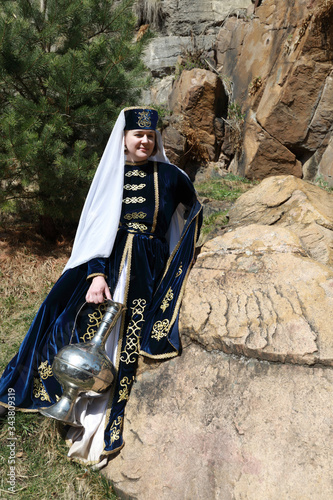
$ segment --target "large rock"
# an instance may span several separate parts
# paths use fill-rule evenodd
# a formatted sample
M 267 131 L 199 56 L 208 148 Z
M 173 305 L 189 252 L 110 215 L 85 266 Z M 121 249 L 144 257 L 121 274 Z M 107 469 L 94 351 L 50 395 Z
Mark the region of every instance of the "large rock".
M 291 151 L 272 135 L 266 132 L 259 124 L 253 114 L 248 113 L 246 124 L 246 131 L 243 142 L 242 153 L 242 157 L 238 167 L 235 172 L 248 178 L 257 179 L 261 179 L 266 178 L 268 171 L 270 175 L 276 175 L 288 173 L 298 177 L 302 177 L 302 164 Z
M 229 212 L 230 225 L 245 226 L 258 223 L 276 227 L 276 225 L 289 228 L 299 237 L 303 248 L 310 257 L 322 263 L 333 267 L 333 194 L 324 190 L 319 187 L 291 176 L 279 176 L 265 179 L 257 186 L 240 197 Z
M 223 79 L 232 89 L 232 99 L 240 105 L 246 117 L 243 134 L 244 151 L 242 155 L 238 155 L 236 164 L 238 172 L 261 178 L 275 174 L 278 168 L 280 173 L 295 173 L 294 169 L 290 169 L 290 161 L 275 160 L 276 168 L 273 161 L 262 162 L 262 148 L 267 149 L 270 141 L 288 149 L 298 162 L 298 167 L 313 158 L 312 164 L 304 167 L 304 174 L 314 179 L 319 172 L 321 158 L 332 134 L 333 87 L 332 80 L 333 36 L 330 27 L 333 20 L 333 4 L 324 1 L 312 2 L 301 0 L 290 2 L 266 0 L 255 11 L 255 16 L 252 20 L 231 18 L 226 21 L 218 35 L 216 45 L 218 66 L 222 68 Z M 325 167 L 320 170 L 324 180 L 333 186 L 333 178 L 327 173 L 329 169 Z M 248 154 L 251 150 L 251 165 L 248 165 Z M 257 125 L 255 134 L 253 125 L 254 121 Z
M 126 411 L 124 435 L 126 443 L 120 454 L 112 459 L 104 472 L 113 483 L 120 498 L 143 500 L 204 500 L 208 499 L 231 500 L 324 500 L 333 497 L 332 466 L 333 360 L 333 268 L 316 261 L 294 230 L 297 221 L 326 220 L 327 199 L 318 197 L 319 191 L 305 191 L 309 184 L 289 176 L 268 179 L 248 193 L 242 195 L 237 209 L 233 213 L 230 231 L 205 243 L 190 274 L 182 304 L 180 318 L 183 346 L 182 356 L 163 363 L 141 363 Z M 273 225 L 284 216 L 283 205 L 304 192 L 309 193 L 303 203 L 304 213 L 297 212 L 298 204 L 294 203 L 286 215 L 290 226 Z M 256 216 L 265 224 L 242 224 Z M 275 182 L 275 192 L 267 183 Z M 258 200 L 258 191 L 264 200 Z
M 333 269 L 319 263 L 308 257 L 299 239 L 291 230 L 277 226 L 253 225 L 242 227 L 209 241 L 204 245 L 188 280 L 182 309 L 181 324 L 182 332 L 196 342 L 200 342 L 206 349 L 257 357 L 264 360 L 307 364 L 321 363 L 333 367 L 333 337 L 332 333 L 333 321 Z
M 202 69 L 197 68 L 189 71 L 184 70 L 179 78 L 175 83 L 169 98 L 169 106 L 172 113 L 172 126 L 178 130 L 186 139 L 187 143 L 187 149 L 190 153 L 189 158 L 194 157 L 196 152 L 199 160 L 216 160 L 219 153 L 217 139 L 218 134 L 216 117 L 221 117 L 226 111 L 227 100 L 223 86 L 221 81 L 215 73 Z M 168 137 L 170 134 L 166 128 L 163 135 Z M 188 152 L 184 149 L 183 153 Z M 170 142 L 169 149 L 172 146 Z
M 196 344 L 185 348 L 181 357 L 164 363 L 154 370 L 145 371 L 136 379 L 127 408 L 124 429 L 125 446 L 119 455 L 112 461 L 104 472 L 112 481 L 121 499 L 153 500 L 327 500 L 333 496 L 332 476 L 333 462 L 332 447 L 333 371 L 326 368 L 285 365 L 229 356 L 217 351 L 208 352 Z

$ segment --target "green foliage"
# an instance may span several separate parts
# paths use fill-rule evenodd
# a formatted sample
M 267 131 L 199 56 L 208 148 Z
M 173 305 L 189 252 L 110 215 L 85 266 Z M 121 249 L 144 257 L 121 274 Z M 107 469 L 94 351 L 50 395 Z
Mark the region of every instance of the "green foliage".
M 242 112 L 241 107 L 236 101 L 229 101 L 228 108 L 228 115 L 226 120 L 224 120 L 228 128 L 229 132 L 228 134 L 230 143 L 231 143 L 233 151 L 235 155 L 239 156 L 242 149 L 243 133 L 245 116 Z
M 196 188 L 198 193 L 201 197 L 206 197 L 212 199 L 221 201 L 225 200 L 234 201 L 244 192 L 251 186 L 257 183 L 236 175 L 229 173 L 226 176 L 220 179 L 213 179 L 202 183 L 196 184 Z
M 227 213 L 228 215 L 228 210 L 224 210 L 226 211 L 218 211 L 206 217 L 204 217 L 202 226 L 201 231 L 201 236 L 205 236 L 211 232 L 216 226 L 224 226 L 228 224 L 228 220 Z
M 330 186 L 328 182 L 326 181 L 322 175 L 318 175 L 315 180 L 315 184 L 329 192 L 333 192 L 333 186 Z
M 20 0 L 14 1 L 8 0 L 0 6 L 0 165 L 1 184 L 0 206 L 8 212 L 27 212 L 30 219 L 38 215 L 47 215 L 60 222 L 77 220 L 86 193 L 118 112 L 123 106 L 135 104 L 145 81 L 144 67 L 140 60 L 140 54 L 149 34 L 134 42 L 135 19 L 132 10 L 133 0 L 71 0 L 50 0 L 46 2 Z
M 243 122 L 246 115 L 242 114 L 241 107 L 236 101 L 234 101 L 229 103 L 228 108 L 228 120 L 230 120 L 236 122 Z

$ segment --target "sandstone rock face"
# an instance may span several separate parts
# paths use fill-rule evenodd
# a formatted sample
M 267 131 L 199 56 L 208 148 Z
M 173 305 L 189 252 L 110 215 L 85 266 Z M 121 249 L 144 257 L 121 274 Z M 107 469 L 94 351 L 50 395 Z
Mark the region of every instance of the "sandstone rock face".
M 246 125 L 246 136 L 242 148 L 242 160 L 239 164 L 235 172 L 249 178 L 262 179 L 266 177 L 268 170 L 271 175 L 285 174 L 287 172 L 298 177 L 302 177 L 302 164 L 291 151 L 273 136 L 266 132 L 259 124 L 254 116 L 249 113 Z
M 256 357 L 265 360 L 306 364 L 322 363 L 333 367 L 332 311 L 333 307 L 333 269 L 314 261 L 306 255 L 297 236 L 288 229 L 276 226 L 251 225 L 234 230 L 205 244 L 190 275 L 186 290 L 182 309 L 181 326 L 183 334 L 200 343 L 207 349 Z
M 290 2 L 266 0 L 255 10 L 253 20 L 229 18 L 223 26 L 217 38 L 216 48 L 218 65 L 221 69 L 223 79 L 232 83 L 232 99 L 240 104 L 246 117 L 243 134 L 244 151 L 237 159 L 237 171 L 251 177 L 262 178 L 278 173 L 291 173 L 301 177 L 300 164 L 306 164 L 303 173 L 309 178 L 313 178 L 320 172 L 326 182 L 333 185 L 331 170 L 327 165 L 327 156 L 331 158 L 331 149 L 328 145 L 332 136 L 332 119 L 333 91 L 332 78 L 333 36 L 330 28 L 333 18 L 333 4 L 329 2 L 310 2 L 303 0 Z M 280 161 L 274 158 L 274 152 L 279 157 L 281 151 Z M 273 159 L 268 153 L 273 148 Z M 263 158 L 263 150 L 269 158 Z M 327 150 L 326 159 L 322 158 Z M 307 163 L 311 160 L 311 169 Z
M 208 499 L 229 500 L 325 500 L 333 496 L 332 470 L 333 350 L 333 267 L 323 263 L 330 252 L 315 253 L 315 241 L 311 247 L 298 228 L 315 223 L 330 222 L 333 195 L 291 176 L 269 178 L 240 197 L 231 213 L 229 231 L 205 243 L 190 274 L 181 309 L 180 322 L 183 344 L 182 356 L 163 363 L 141 365 L 127 408 L 124 434 L 126 446 L 110 463 L 104 472 L 112 481 L 121 498 L 144 500 L 204 500 Z
M 169 98 L 169 106 L 172 111 L 171 127 L 178 130 L 181 135 L 187 140 L 187 146 L 182 153 L 186 158 L 187 151 L 194 150 L 200 148 L 202 159 L 212 160 L 216 159 L 218 150 L 217 145 L 217 138 L 218 132 L 216 118 L 220 116 L 225 112 L 226 106 L 226 96 L 220 79 L 213 72 L 202 69 L 194 69 L 190 71 L 183 71 L 179 79 L 175 83 Z M 163 139 L 167 139 L 167 154 L 170 154 L 174 157 L 172 145 L 170 138 L 174 133 L 166 129 L 163 133 Z M 182 157 L 178 155 L 175 159 L 177 165 L 182 165 Z M 178 148 L 179 140 L 177 140 L 176 147 L 176 151 Z M 188 159 L 194 156 L 190 154 Z
M 317 174 L 325 180 L 328 184 L 332 186 L 333 172 L 333 135 L 330 139 L 328 144 L 325 150 L 318 163 L 318 167 Z
M 209 352 L 197 345 L 186 346 L 181 357 L 164 363 L 155 369 L 146 371 L 139 376 L 131 394 L 126 413 L 124 433 L 126 444 L 120 454 L 110 462 L 104 472 L 113 482 L 121 499 L 157 500 L 325 500 L 332 497 L 333 491 L 331 472 L 333 467 L 332 451 L 333 371 L 326 368 L 285 365 L 229 356 L 217 351 Z
M 333 267 L 333 198 L 332 193 L 327 192 L 319 187 L 291 176 L 279 176 L 266 179 L 253 189 L 242 195 L 236 202 L 229 213 L 230 225 L 266 224 L 272 227 L 280 226 L 290 228 L 300 240 L 303 250 L 316 261 Z

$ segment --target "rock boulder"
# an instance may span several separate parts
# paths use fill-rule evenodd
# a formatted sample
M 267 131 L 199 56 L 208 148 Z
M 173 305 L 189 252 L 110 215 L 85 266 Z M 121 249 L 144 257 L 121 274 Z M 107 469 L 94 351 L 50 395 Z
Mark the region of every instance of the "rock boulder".
M 175 82 L 171 93 L 169 97 L 169 107 L 172 112 L 170 127 L 177 130 L 186 140 L 186 145 L 181 155 L 177 154 L 176 163 L 183 165 L 184 162 L 195 159 L 199 161 L 216 160 L 219 153 L 217 137 L 219 135 L 222 119 L 219 123 L 216 118 L 221 116 L 226 113 L 227 100 L 225 92 L 221 81 L 215 73 L 202 69 L 197 68 L 189 71 L 187 69 L 182 72 L 180 78 Z M 169 138 L 175 133 L 167 127 L 163 133 L 163 138 L 167 138 L 167 154 L 171 149 L 171 153 L 174 157 L 172 144 Z M 178 148 L 179 140 L 177 140 L 174 153 Z
M 318 190 L 306 182 L 288 176 L 270 178 L 240 197 L 232 213 L 230 230 L 205 243 L 190 274 L 180 313 L 183 351 L 180 357 L 161 363 L 142 363 L 127 406 L 124 433 L 126 444 L 120 454 L 112 459 L 104 472 L 113 483 L 120 498 L 131 500 L 204 500 L 208 499 L 227 500 L 325 500 L 333 496 L 332 472 L 333 358 L 333 268 L 320 261 L 298 234 L 298 223 L 304 224 L 327 219 L 326 209 L 332 201 L 332 195 L 321 197 Z M 301 196 L 301 203 L 296 203 L 297 196 Z
M 111 480 L 121 499 L 132 500 L 311 500 L 326 500 L 333 495 L 331 476 L 333 465 L 332 453 L 333 371 L 324 367 L 311 367 L 267 362 L 226 355 L 218 351 L 208 352 L 197 344 L 186 345 L 181 357 L 161 364 L 154 369 L 144 371 L 138 378 L 133 388 L 127 408 L 124 427 L 125 446 L 118 456 L 110 462 L 104 473 Z

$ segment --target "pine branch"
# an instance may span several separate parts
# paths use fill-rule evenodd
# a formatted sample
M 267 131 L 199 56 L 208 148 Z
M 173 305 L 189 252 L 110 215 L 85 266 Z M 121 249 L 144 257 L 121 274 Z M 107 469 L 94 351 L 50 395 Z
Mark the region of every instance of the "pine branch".
M 101 34 L 106 33 L 114 33 L 118 31 L 107 31 L 110 26 L 120 17 L 120 15 L 124 13 L 128 6 L 129 5 L 133 3 L 133 0 L 129 0 L 120 11 L 118 11 L 117 15 L 113 18 L 111 20 L 103 29 L 89 36 L 88 39 L 89 40 Z

